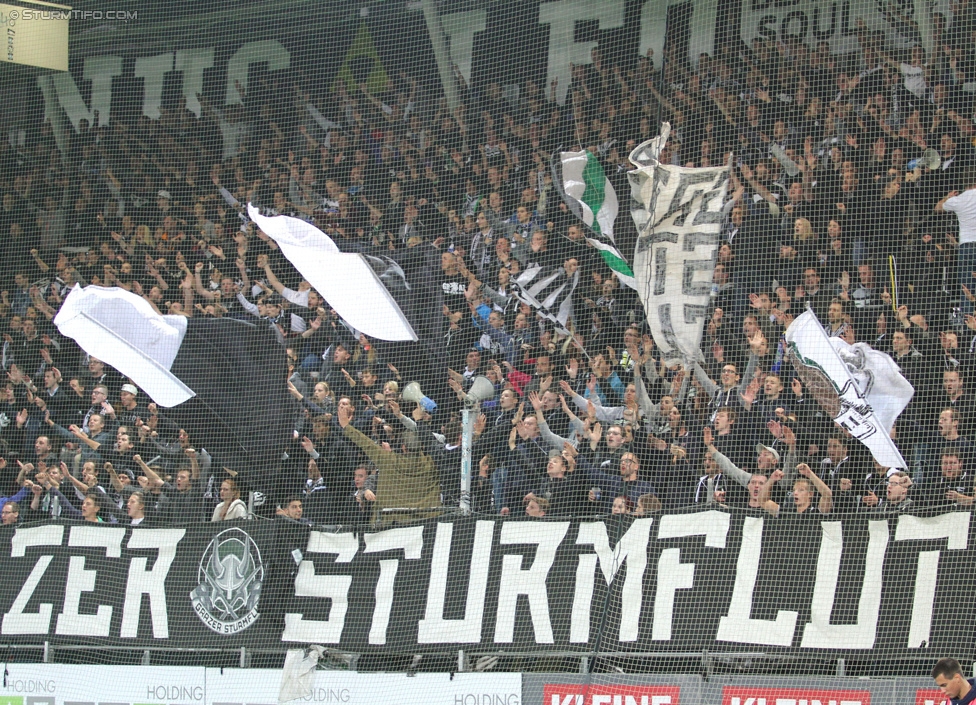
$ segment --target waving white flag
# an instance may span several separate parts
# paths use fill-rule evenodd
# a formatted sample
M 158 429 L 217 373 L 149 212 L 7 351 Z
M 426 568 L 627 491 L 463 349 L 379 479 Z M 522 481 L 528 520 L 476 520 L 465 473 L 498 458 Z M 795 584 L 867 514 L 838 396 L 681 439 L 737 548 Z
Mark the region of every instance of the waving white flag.
M 366 257 L 360 254 L 340 252 L 333 240 L 313 225 L 299 219 L 287 216 L 263 217 L 254 206 L 248 204 L 248 215 L 259 228 L 279 245 L 283 254 L 312 286 L 349 325 L 371 337 L 389 341 L 418 340 L 416 333 L 394 298 L 383 282 L 384 274 L 379 274 Z M 384 262 L 385 269 L 390 270 L 390 262 Z
M 811 309 L 794 319 L 785 333 L 789 358 L 808 391 L 832 418 L 866 446 L 881 465 L 890 468 L 907 468 L 906 463 L 889 435 L 896 419 L 912 399 L 914 390 L 891 357 L 863 343 L 850 345 L 838 337 L 829 338 Z
M 67 296 L 53 321 L 62 335 L 74 339 L 84 351 L 118 370 L 136 382 L 158 404 L 165 407 L 175 406 L 195 396 L 195 392 L 170 371 L 182 345 L 188 323 L 187 318 L 177 315 L 160 315 L 140 296 L 121 288 L 83 287 L 76 285 Z

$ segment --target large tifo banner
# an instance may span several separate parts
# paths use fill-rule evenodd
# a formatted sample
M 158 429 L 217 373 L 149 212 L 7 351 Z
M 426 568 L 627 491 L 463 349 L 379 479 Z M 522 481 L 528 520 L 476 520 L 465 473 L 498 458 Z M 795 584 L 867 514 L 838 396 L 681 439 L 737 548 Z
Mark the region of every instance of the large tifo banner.
M 690 168 L 661 163 L 658 158 L 670 135 L 670 123 L 664 122 L 659 136 L 640 145 L 631 152 L 630 161 L 638 168 L 627 173 L 632 192 L 631 214 L 638 231 L 638 239 L 633 261 L 634 278 L 654 341 L 668 360 L 692 360 L 701 357 L 699 349 L 709 302 L 729 173 L 727 167 Z
M 871 648 L 877 656 L 968 652 L 972 647 L 975 611 L 959 608 L 970 600 L 975 559 L 970 512 L 949 512 L 932 516 L 770 517 L 760 512 L 711 510 L 678 512 L 643 518 L 561 521 L 459 518 L 375 531 L 330 533 L 287 522 L 231 522 L 164 528 L 49 523 L 0 533 L 0 637 L 4 643 L 90 643 L 134 646 L 284 648 L 314 643 L 355 652 L 423 653 L 448 649 L 622 651 L 822 651 L 837 655 Z

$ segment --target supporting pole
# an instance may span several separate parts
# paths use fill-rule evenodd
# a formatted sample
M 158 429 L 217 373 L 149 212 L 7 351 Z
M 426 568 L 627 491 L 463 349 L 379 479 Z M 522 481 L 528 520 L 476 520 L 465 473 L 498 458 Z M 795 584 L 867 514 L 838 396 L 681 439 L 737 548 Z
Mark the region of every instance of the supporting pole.
M 462 513 L 466 515 L 471 513 L 471 491 L 473 424 L 474 418 L 472 404 L 465 402 L 462 414 L 462 444 L 460 497 L 459 506 Z
M 459 103 L 447 39 L 437 9 L 435 0 L 422 0 L 422 6 L 428 31 L 443 89 L 450 109 L 454 110 Z

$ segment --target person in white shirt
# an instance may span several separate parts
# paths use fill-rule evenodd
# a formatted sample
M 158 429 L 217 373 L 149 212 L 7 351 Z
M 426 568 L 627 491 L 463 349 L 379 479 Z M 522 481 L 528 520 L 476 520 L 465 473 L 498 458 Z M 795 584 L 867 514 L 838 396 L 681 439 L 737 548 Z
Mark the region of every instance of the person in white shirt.
M 229 478 L 222 482 L 220 490 L 221 503 L 215 508 L 212 517 L 212 522 L 227 520 L 246 518 L 248 513 L 247 506 L 240 498 L 240 491 L 235 480 Z
M 965 293 L 976 292 L 976 277 L 972 276 L 976 268 L 976 179 L 971 177 L 971 186 L 964 192 L 952 191 L 936 205 L 935 212 L 955 212 L 959 225 L 959 248 L 957 257 L 959 282 Z M 962 296 L 963 311 L 967 315 L 973 314 L 973 305 L 967 296 Z

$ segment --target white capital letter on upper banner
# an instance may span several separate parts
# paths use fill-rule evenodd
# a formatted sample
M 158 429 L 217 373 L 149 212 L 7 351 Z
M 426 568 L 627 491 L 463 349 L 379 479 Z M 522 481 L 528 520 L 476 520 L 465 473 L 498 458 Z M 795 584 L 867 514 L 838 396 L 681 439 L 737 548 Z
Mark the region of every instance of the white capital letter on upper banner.
M 203 83 L 204 71 L 212 67 L 214 62 L 214 47 L 203 49 L 192 49 L 178 50 L 175 54 L 175 61 L 174 70 L 182 73 L 182 93 L 185 99 L 187 109 L 200 118 L 202 107 L 197 96 L 203 94 Z
M 134 77 L 143 79 L 143 104 L 142 109 L 143 115 L 155 120 L 160 117 L 160 107 L 163 91 L 165 75 L 173 69 L 174 54 L 170 52 L 153 56 L 137 58 L 134 67 Z
M 482 627 L 494 532 L 495 521 L 477 521 L 471 554 L 460 562 L 468 567 L 468 584 L 464 615 L 463 619 L 444 619 L 444 615 L 454 523 L 448 522 L 438 522 L 431 562 L 427 601 L 424 618 L 418 622 L 418 643 L 480 643 L 482 636 Z
M 351 575 L 316 575 L 314 561 L 306 559 L 301 562 L 295 582 L 295 597 L 313 597 L 331 600 L 328 620 L 316 620 L 304 619 L 302 613 L 286 613 L 282 641 L 290 641 L 310 643 L 340 643 L 348 605 L 348 595 L 352 580 Z M 359 538 L 353 533 L 332 534 L 314 531 L 309 534 L 308 553 L 336 554 L 335 563 L 348 563 L 352 561 L 359 549 Z
M 611 584 L 617 573 L 626 561 L 627 571 L 621 595 L 621 612 L 619 632 L 619 642 L 635 641 L 638 637 L 643 594 L 643 578 L 646 571 L 649 534 L 653 519 L 637 519 L 611 550 L 604 521 L 580 524 L 576 545 L 593 544 L 595 554 L 579 554 L 571 619 L 570 643 L 588 643 L 590 636 L 590 615 L 597 561 L 607 584 Z
M 546 580 L 555 558 L 555 554 L 569 527 L 569 522 L 538 523 L 526 521 L 522 522 L 506 522 L 502 527 L 500 545 L 536 544 L 537 546 L 531 569 L 522 570 L 524 556 L 517 554 L 504 555 L 502 564 L 494 639 L 495 643 L 509 643 L 513 641 L 515 616 L 519 595 L 527 595 L 536 643 L 550 644 L 554 642 L 550 616 Z
M 830 621 L 840 569 L 843 546 L 842 522 L 824 522 L 822 526 L 822 536 L 811 608 L 811 621 L 805 625 L 803 636 L 800 646 L 804 648 L 857 649 L 869 649 L 874 647 L 881 600 L 884 560 L 889 538 L 888 521 L 869 521 L 869 540 L 865 562 L 864 576 L 858 608 L 857 624 L 833 625 Z
M 736 569 L 735 581 L 727 615 L 720 619 L 716 640 L 728 642 L 783 646 L 790 646 L 793 640 L 798 612 L 779 610 L 775 620 L 751 619 L 754 592 L 759 569 L 764 519 L 755 517 L 746 517 L 743 524 L 742 539 Z
M 459 71 L 465 80 L 470 83 L 474 37 L 475 33 L 484 31 L 486 27 L 486 10 L 472 10 L 441 15 L 440 19 L 444 32 L 449 38 L 451 61 L 457 65 Z
M 596 41 L 574 42 L 575 23 L 579 20 L 598 20 L 600 29 L 606 29 L 622 27 L 624 22 L 624 2 L 620 0 L 560 0 L 555 2 L 541 3 L 539 7 L 539 23 L 550 25 L 548 58 L 547 83 L 557 78 L 557 102 L 562 105 L 565 101 L 566 92 L 571 82 L 570 64 L 592 64 L 591 51 L 596 45 Z
M 90 110 L 85 103 L 70 73 L 52 73 L 52 79 L 60 105 L 77 131 L 80 120 L 86 120 L 90 126 L 95 126 L 94 122 L 97 112 L 98 126 L 105 126 L 109 124 L 112 92 L 112 77 L 122 75 L 122 58 L 117 56 L 95 56 L 84 59 L 83 79 L 91 82 Z
M 262 40 L 247 43 L 241 46 L 228 61 L 227 66 L 226 91 L 225 105 L 238 104 L 242 102 L 242 97 L 236 87 L 235 82 L 239 83 L 243 89 L 247 92 L 250 65 L 258 63 L 267 63 L 269 72 L 288 68 L 290 64 L 290 54 L 284 46 L 276 40 Z

